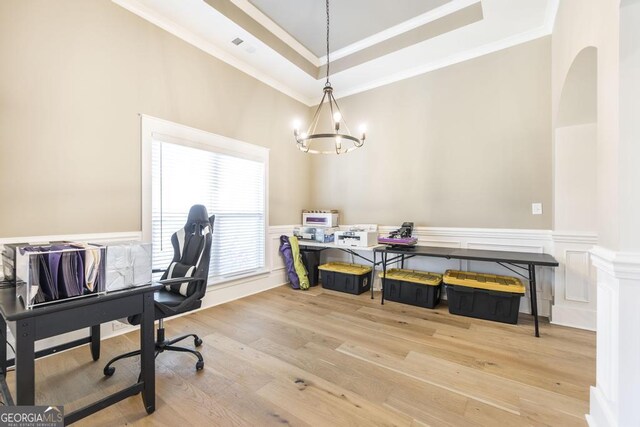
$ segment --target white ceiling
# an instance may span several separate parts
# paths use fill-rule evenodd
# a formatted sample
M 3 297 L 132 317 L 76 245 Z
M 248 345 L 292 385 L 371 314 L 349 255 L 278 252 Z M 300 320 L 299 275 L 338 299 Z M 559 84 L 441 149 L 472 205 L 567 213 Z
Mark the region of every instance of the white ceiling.
M 344 46 L 336 45 L 330 60 L 348 59 L 392 40 L 397 37 L 481 2 L 483 19 L 393 51 L 385 51 L 380 55 L 341 70 L 330 77 L 337 97 L 343 97 L 450 65 L 550 34 L 552 29 L 559 0 L 452 0 L 448 1 L 428 0 L 333 0 L 331 12 L 333 22 L 340 23 L 339 13 L 355 17 L 350 25 L 358 27 L 336 36 Z M 305 3 L 307 12 L 313 14 L 311 4 L 325 3 L 317 0 L 206 0 L 243 11 L 254 24 L 261 26 L 263 38 L 257 37 L 203 0 L 111 0 L 116 3 L 248 74 L 308 105 L 314 105 L 319 101 L 324 83 L 323 79 L 286 57 L 274 44 L 273 39 L 292 51 L 311 67 L 317 67 L 326 62 L 326 58 L 312 52 L 318 50 L 314 43 L 323 42 L 325 29 L 314 40 L 312 28 L 300 30 L 291 27 L 293 20 L 301 15 L 294 11 L 285 19 L 280 16 L 288 10 L 283 4 Z M 380 13 L 386 4 L 393 4 L 398 10 L 388 14 Z M 362 11 L 364 2 L 372 5 L 376 12 Z M 237 36 L 245 41 L 238 46 L 231 43 Z M 267 29 L 271 38 L 263 37 Z
M 340 49 L 418 16 L 452 0 L 331 0 L 330 9 L 331 34 L 330 39 L 331 51 Z M 318 57 L 326 56 L 326 6 L 324 0 L 248 0 L 251 4 Z

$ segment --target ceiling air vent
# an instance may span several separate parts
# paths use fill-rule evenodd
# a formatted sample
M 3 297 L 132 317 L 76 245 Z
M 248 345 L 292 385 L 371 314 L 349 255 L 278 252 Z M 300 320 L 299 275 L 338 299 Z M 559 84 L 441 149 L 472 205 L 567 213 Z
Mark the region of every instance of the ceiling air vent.
M 232 43 L 237 46 L 241 44 L 242 42 L 243 44 L 243 40 L 239 38 L 235 38 L 236 39 L 232 40 Z

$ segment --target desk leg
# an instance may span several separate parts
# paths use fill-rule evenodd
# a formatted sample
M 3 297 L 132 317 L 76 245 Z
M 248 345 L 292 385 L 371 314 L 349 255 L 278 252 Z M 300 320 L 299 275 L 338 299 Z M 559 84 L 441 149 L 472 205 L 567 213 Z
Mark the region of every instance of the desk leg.
M 7 326 L 4 318 L 0 315 L 0 375 L 6 379 L 7 369 L 6 365 L 7 363 Z
M 534 318 L 535 332 L 535 336 L 539 338 L 539 323 L 538 318 L 537 299 L 536 280 L 535 269 L 535 265 L 529 265 L 529 276 L 530 290 L 531 308 L 532 314 Z
M 405 261 L 405 256 L 403 253 L 401 256 L 401 269 L 404 269 Z
M 15 360 L 16 382 L 16 405 L 34 405 L 35 399 L 35 353 L 34 349 L 35 339 L 35 329 L 34 320 L 20 320 L 16 321 L 16 351 Z
M 143 311 L 140 326 L 141 369 L 141 378 L 144 384 L 142 393 L 143 403 L 148 414 L 154 413 L 155 407 L 155 362 L 154 353 L 155 349 L 154 334 L 154 302 L 153 293 L 146 293 L 143 298 Z
M 93 360 L 96 361 L 100 358 L 100 325 L 95 325 L 90 327 L 90 334 L 91 340 L 90 347 Z
M 376 253 L 377 252 L 373 251 L 373 267 L 371 281 L 371 299 L 374 299 L 374 285 L 375 281 L 376 265 Z
M 383 276 L 381 280 L 381 304 L 384 305 L 384 292 L 386 277 L 387 254 L 385 250 L 382 254 L 383 274 Z

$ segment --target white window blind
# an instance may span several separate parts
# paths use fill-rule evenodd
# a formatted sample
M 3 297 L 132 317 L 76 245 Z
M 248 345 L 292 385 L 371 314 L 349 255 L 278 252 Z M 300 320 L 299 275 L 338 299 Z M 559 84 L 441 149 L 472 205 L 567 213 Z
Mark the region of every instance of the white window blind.
M 173 233 L 184 226 L 191 206 L 198 203 L 206 206 L 209 215 L 215 215 L 211 253 L 210 276 L 214 281 L 263 269 L 265 265 L 265 244 L 266 202 L 265 198 L 266 170 L 264 161 L 239 157 L 219 152 L 195 148 L 190 146 L 153 139 L 151 158 L 152 180 L 152 213 L 151 232 L 154 269 L 166 269 L 173 257 L 173 248 L 170 240 Z

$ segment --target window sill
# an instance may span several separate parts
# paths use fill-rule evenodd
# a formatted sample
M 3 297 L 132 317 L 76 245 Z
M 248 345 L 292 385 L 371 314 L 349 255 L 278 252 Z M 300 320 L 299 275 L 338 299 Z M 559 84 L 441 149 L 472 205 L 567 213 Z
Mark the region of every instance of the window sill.
M 210 288 L 223 289 L 223 288 L 235 286 L 240 284 L 257 280 L 266 277 L 270 274 L 269 270 L 265 268 L 258 270 L 229 277 L 218 277 L 210 276 L 208 280 L 207 287 Z

